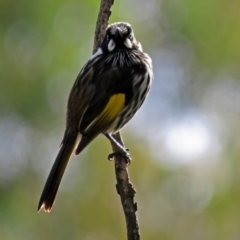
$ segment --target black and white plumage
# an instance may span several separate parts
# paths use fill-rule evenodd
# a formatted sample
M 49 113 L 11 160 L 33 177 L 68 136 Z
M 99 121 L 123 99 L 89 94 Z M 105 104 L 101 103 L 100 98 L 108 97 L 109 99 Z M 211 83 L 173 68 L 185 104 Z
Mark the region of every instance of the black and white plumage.
M 78 154 L 96 137 L 100 134 L 106 135 L 110 140 L 115 141 L 111 135 L 121 129 L 135 114 L 141 106 L 148 94 L 153 77 L 152 64 L 150 57 L 142 51 L 141 45 L 136 39 L 130 24 L 121 22 L 109 25 L 107 29 L 101 46 L 85 65 L 79 74 L 73 86 L 68 99 L 66 122 L 66 128 L 60 149 L 43 190 L 39 203 L 38 210 L 42 208 L 46 211 L 50 211 L 54 202 L 57 191 L 65 169 L 72 153 Z

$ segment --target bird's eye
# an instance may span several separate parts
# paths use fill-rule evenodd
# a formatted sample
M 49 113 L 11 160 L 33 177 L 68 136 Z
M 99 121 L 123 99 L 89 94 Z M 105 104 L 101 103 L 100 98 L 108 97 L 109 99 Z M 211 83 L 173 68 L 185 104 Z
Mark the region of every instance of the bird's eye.
M 128 38 L 131 40 L 133 40 L 133 35 L 131 34 L 129 34 Z

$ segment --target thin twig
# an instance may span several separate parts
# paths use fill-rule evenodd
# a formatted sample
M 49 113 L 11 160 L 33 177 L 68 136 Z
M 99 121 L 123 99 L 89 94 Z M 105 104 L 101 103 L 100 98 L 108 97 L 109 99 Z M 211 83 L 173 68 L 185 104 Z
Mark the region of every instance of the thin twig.
M 136 192 L 133 187 L 133 186 L 130 181 L 129 178 L 127 167 L 128 167 L 127 159 L 125 158 L 121 155 L 116 155 L 115 158 L 115 171 L 117 183 L 116 187 L 117 191 L 120 196 L 122 205 L 124 211 L 127 228 L 127 230 L 128 240 L 139 240 L 140 238 L 138 222 L 136 213 L 137 209 L 137 204 L 134 200 L 134 197 Z M 124 146 L 122 138 L 120 134 L 120 132 L 114 134 L 114 138 L 122 145 Z M 118 146 L 117 146 L 112 143 L 112 147 L 114 152 L 118 150 Z
M 127 165 L 128 160 L 119 154 L 114 157 L 115 163 L 115 171 L 117 183 L 116 185 L 117 191 L 120 196 L 122 205 L 124 211 L 127 229 L 127 240 L 140 240 L 139 228 L 136 214 L 137 208 L 137 204 L 134 200 L 135 193 L 136 193 L 132 185 L 129 180 L 128 169 L 127 171 L 128 163 Z M 101 3 L 97 21 L 95 33 L 94 42 L 93 52 L 95 52 L 100 45 L 103 39 L 110 15 L 111 15 L 111 7 L 115 0 L 102 0 Z M 114 137 L 119 143 L 123 145 L 123 141 L 119 132 L 114 135 Z M 112 144 L 112 148 L 114 152 L 118 150 L 118 145 L 117 147 L 114 143 L 110 143 Z

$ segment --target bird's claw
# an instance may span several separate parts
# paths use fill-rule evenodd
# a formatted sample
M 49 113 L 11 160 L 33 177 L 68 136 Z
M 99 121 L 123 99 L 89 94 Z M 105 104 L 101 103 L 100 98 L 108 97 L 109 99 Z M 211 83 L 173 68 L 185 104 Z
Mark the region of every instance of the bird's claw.
M 120 150 L 119 150 L 112 153 L 108 155 L 108 160 L 111 160 L 109 161 L 113 160 L 113 157 L 119 155 L 125 158 L 126 159 L 126 163 L 129 165 L 131 162 L 131 158 L 129 152 L 130 149 L 129 148 L 125 148 Z

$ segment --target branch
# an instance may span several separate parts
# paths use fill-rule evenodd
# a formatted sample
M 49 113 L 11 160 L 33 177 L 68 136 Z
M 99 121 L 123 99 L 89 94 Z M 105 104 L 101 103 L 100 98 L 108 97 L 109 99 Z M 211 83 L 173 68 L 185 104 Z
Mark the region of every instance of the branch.
M 127 230 L 128 240 L 138 240 L 140 239 L 138 222 L 136 213 L 137 209 L 137 204 L 134 200 L 135 193 L 136 193 L 129 179 L 127 167 L 128 167 L 128 160 L 121 155 L 116 155 L 115 158 L 115 171 L 117 183 L 116 187 L 117 191 L 120 196 L 122 205 L 124 211 L 127 228 Z M 122 138 L 120 132 L 119 132 L 115 134 L 114 133 L 114 138 L 123 146 L 124 146 Z M 118 146 L 117 146 L 112 143 L 112 148 L 114 152 L 118 150 Z
M 96 26 L 95 32 L 94 41 L 93 53 L 95 53 L 97 49 L 100 45 L 104 37 L 105 31 L 108 25 L 108 21 L 111 14 L 111 6 L 113 5 L 114 1 L 115 0 L 101 0 L 101 3 L 97 21 Z
M 132 185 L 129 180 L 128 172 L 127 168 L 128 166 L 127 161 L 124 157 L 119 154 L 114 157 L 115 163 L 115 171 L 117 183 L 116 187 L 117 191 L 120 196 L 122 205 L 124 211 L 127 229 L 128 240 L 138 240 L 140 239 L 138 223 L 136 214 L 137 208 L 137 203 L 134 202 L 135 191 Z M 94 42 L 93 52 L 95 52 L 100 45 L 103 39 L 110 15 L 111 15 L 111 7 L 115 0 L 102 0 L 101 3 L 97 21 L 95 33 Z M 119 131 L 118 133 L 114 134 L 114 137 L 123 147 L 124 145 Z M 114 152 L 118 150 L 118 147 L 114 143 L 110 143 L 112 144 L 112 148 Z

